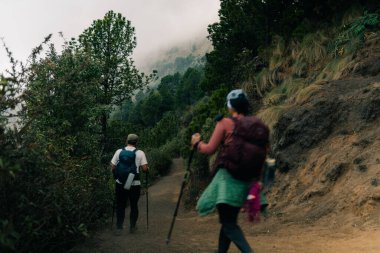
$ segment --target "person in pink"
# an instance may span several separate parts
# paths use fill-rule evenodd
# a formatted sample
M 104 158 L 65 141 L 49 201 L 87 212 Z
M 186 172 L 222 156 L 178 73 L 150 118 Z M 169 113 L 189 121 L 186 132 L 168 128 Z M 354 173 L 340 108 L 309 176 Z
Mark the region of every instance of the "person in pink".
M 249 191 L 246 202 L 245 201 L 244 210 L 247 212 L 248 216 L 248 221 L 251 222 L 258 222 L 260 221 L 261 203 L 261 198 L 260 194 L 262 186 L 260 182 L 254 181 L 251 185 Z
M 246 200 L 250 184 L 235 178 L 228 172 L 226 168 L 221 167 L 216 170 L 211 172 L 215 175 L 211 183 L 204 191 L 197 204 L 198 213 L 202 216 L 212 213 L 217 208 L 221 225 L 219 234 L 218 253 L 227 253 L 232 241 L 238 247 L 241 252 L 246 253 L 252 253 L 253 251 L 245 238 L 243 233 L 237 223 L 237 218 L 241 208 Z M 209 143 L 203 142 L 199 133 L 193 134 L 191 143 L 200 153 L 211 154 L 215 153 L 219 146 L 231 144 L 234 127 L 234 120 L 230 118 L 222 118 L 216 125 Z M 249 108 L 249 103 L 246 94 L 241 90 L 232 90 L 227 97 L 227 105 L 231 116 L 238 119 L 247 115 Z

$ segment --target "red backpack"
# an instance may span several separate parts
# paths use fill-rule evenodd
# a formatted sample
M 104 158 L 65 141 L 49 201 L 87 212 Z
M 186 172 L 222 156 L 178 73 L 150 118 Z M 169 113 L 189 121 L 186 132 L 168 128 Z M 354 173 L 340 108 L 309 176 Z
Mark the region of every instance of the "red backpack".
M 266 148 L 269 141 L 269 129 L 261 120 L 254 116 L 246 116 L 239 119 L 233 118 L 232 119 L 235 123 L 234 131 L 232 136 L 232 140 L 228 145 L 224 144 L 215 162 L 216 168 L 226 168 L 235 179 L 249 182 L 253 180 L 260 180 L 262 170 L 266 157 Z

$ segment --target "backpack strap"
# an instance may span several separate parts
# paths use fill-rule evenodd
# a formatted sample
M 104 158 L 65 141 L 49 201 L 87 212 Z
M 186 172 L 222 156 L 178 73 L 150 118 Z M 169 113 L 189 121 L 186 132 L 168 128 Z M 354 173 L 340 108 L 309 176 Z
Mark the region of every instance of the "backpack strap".
M 136 153 L 138 150 L 136 147 L 132 152 Z M 127 151 L 125 147 L 121 148 L 122 152 L 123 150 L 126 151 Z
M 135 162 L 137 157 L 136 154 L 136 153 L 138 150 L 136 147 L 133 151 L 135 155 Z M 139 180 L 139 177 L 138 177 L 133 180 Z M 136 172 L 140 170 L 138 169 L 140 168 L 136 168 Z M 136 175 L 138 176 L 140 173 L 138 172 Z
M 239 119 L 235 117 L 230 116 L 229 118 L 234 122 L 234 126 L 233 133 L 236 133 L 235 127 L 236 129 L 236 124 L 238 123 Z
M 231 117 L 227 117 L 230 119 L 236 124 L 237 123 L 239 119 L 235 117 L 229 116 Z
M 224 115 L 223 114 L 219 114 L 215 117 L 215 121 L 217 122 L 221 121 L 224 117 Z
M 119 155 L 119 159 L 122 151 L 127 151 L 125 147 L 123 147 L 122 146 L 121 151 Z M 136 147 L 132 152 L 136 155 L 136 153 L 138 150 Z
M 120 159 L 120 154 L 121 156 L 122 151 L 126 151 L 125 147 L 122 147 L 120 152 L 119 155 L 119 161 Z

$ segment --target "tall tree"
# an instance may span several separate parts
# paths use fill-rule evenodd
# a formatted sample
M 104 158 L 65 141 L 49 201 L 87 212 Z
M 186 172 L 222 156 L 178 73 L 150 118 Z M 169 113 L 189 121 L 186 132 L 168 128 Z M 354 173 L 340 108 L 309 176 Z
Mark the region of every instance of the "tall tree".
M 154 75 L 147 76 L 137 70 L 131 57 L 133 50 L 136 46 L 135 29 L 128 20 L 119 13 L 115 13 L 110 10 L 103 19 L 95 20 L 92 25 L 81 34 L 79 38 L 80 43 L 98 62 L 101 70 L 100 83 L 100 92 L 97 98 L 103 109 L 101 120 L 104 147 L 107 141 L 107 128 L 109 113 L 113 106 L 120 105 L 125 100 L 130 98 L 135 90 L 145 87 Z
M 2 75 L 0 75 L 0 124 L 3 123 L 7 122 L 7 118 L 12 116 L 12 112 L 16 107 L 19 102 L 20 98 L 16 95 L 20 90 L 18 86 L 13 82 L 11 78 L 7 78 Z
M 180 83 L 181 77 L 181 76 L 178 72 L 173 75 L 168 75 L 162 78 L 160 83 L 157 88 L 158 91 L 162 97 L 163 100 L 165 104 L 165 111 L 171 110 L 175 109 L 175 103 L 178 98 L 176 95 Z
M 96 61 L 76 46 L 69 46 L 63 50 L 61 54 L 57 54 L 55 49 L 52 46 L 47 53 L 46 57 L 32 65 L 27 87 L 23 95 L 26 107 L 26 122 L 31 121 L 29 129 L 29 135 L 39 136 L 36 141 L 40 147 L 46 145 L 48 152 L 71 156 L 81 156 L 91 154 L 98 151 L 98 144 L 100 128 L 96 121 L 100 114 L 98 108 L 96 99 L 96 95 L 99 91 L 98 82 L 100 71 Z M 56 150 L 48 150 L 55 147 L 63 148 L 59 152 Z
M 141 105 L 141 112 L 140 114 L 145 126 L 152 126 L 161 119 L 163 114 L 165 111 L 165 102 L 164 102 L 160 93 L 156 91 L 151 91 L 149 95 L 144 99 Z
M 264 20 L 259 16 L 262 15 L 262 6 L 265 4 L 260 0 L 221 0 L 221 7 L 219 11 L 219 22 L 209 25 L 208 30 L 209 34 L 209 38 L 212 42 L 214 49 L 212 52 L 206 55 L 207 59 L 206 69 L 206 77 L 202 85 L 205 90 L 210 91 L 216 89 L 220 86 L 225 86 L 229 88 L 237 81 L 232 78 L 232 69 L 237 63 L 237 56 L 244 49 L 250 50 L 253 54 L 257 54 L 257 48 L 263 40 L 263 31 L 265 27 Z
M 190 105 L 194 103 L 204 95 L 204 94 L 200 88 L 200 83 L 203 76 L 203 72 L 199 70 L 194 68 L 188 68 L 187 70 L 182 77 L 181 81 L 178 87 L 176 95 L 177 101 L 177 105 L 179 108 L 183 108 L 188 105 Z

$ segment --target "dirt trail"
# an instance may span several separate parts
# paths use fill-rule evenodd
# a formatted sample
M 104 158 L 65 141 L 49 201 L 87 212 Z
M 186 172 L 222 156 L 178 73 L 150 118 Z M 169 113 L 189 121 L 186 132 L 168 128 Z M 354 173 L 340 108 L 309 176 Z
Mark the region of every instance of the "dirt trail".
M 70 252 L 75 253 L 90 253 L 159 252 L 212 252 L 216 249 L 219 225 L 216 215 L 201 218 L 193 211 L 180 210 L 174 229 L 171 243 L 167 246 L 165 242 L 171 220 L 177 199 L 184 171 L 183 160 L 176 159 L 171 174 L 163 178 L 149 189 L 150 225 L 149 230 L 146 229 L 145 195 L 140 198 L 140 217 L 138 223 L 138 231 L 134 234 L 129 234 L 126 230 L 122 236 L 115 236 L 113 230 L 109 229 L 100 232 L 80 246 Z M 326 225 L 306 224 L 282 224 L 274 219 L 254 226 L 245 222 L 242 214 L 240 223 L 251 245 L 257 253 L 265 252 L 280 253 L 355 253 L 359 252 L 374 253 L 380 252 L 380 230 L 375 227 L 363 228 L 336 225 L 336 221 L 330 220 L 324 221 Z M 239 252 L 233 244 L 229 252 Z

